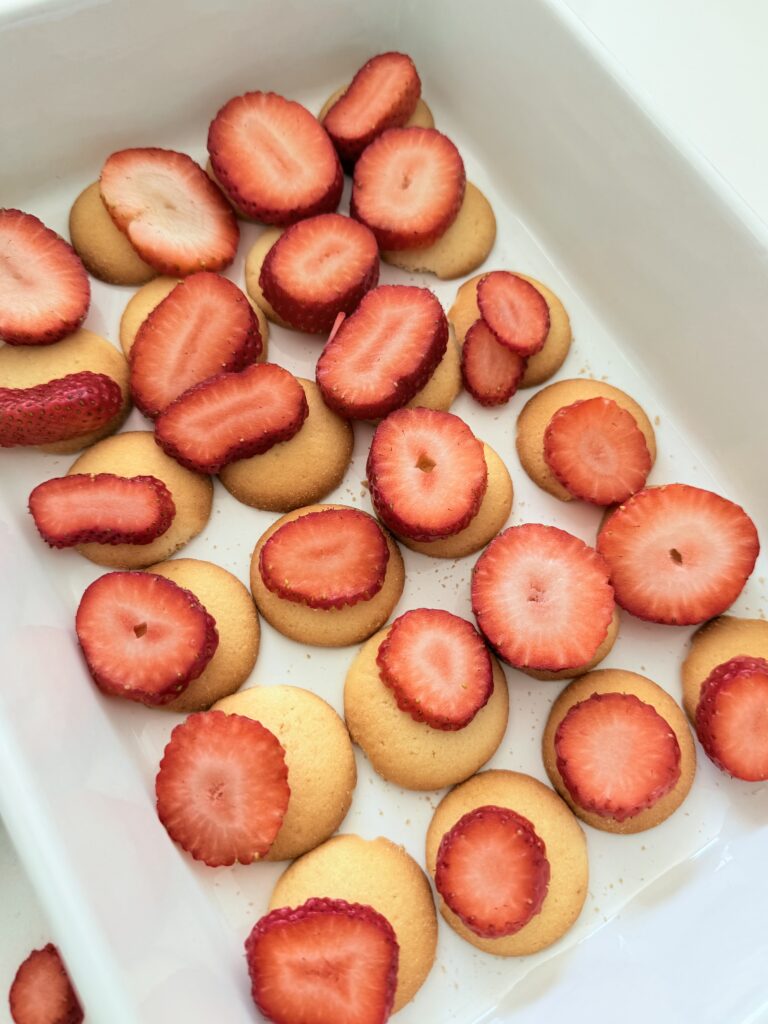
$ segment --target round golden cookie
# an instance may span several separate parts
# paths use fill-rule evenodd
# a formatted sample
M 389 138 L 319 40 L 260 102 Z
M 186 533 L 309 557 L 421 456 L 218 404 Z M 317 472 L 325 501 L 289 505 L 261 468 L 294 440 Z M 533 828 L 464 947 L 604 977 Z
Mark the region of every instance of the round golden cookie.
M 250 675 L 258 655 L 260 636 L 258 616 L 249 591 L 234 575 L 214 563 L 190 558 L 178 558 L 150 566 L 148 571 L 166 578 L 194 594 L 215 620 L 219 638 L 215 653 L 201 675 L 190 684 L 175 700 L 161 707 L 166 710 L 186 713 L 208 709 L 215 702 L 236 692 Z
M 520 461 L 527 474 L 539 487 L 564 502 L 576 500 L 557 479 L 547 464 L 544 454 L 544 434 L 555 412 L 577 401 L 599 397 L 611 399 L 633 416 L 638 427 L 643 434 L 653 463 L 656 457 L 656 446 L 654 430 L 645 412 L 637 402 L 624 392 L 604 382 L 586 378 L 575 378 L 556 382 L 536 393 L 526 404 L 519 414 L 517 422 L 517 450 Z
M 496 659 L 492 657 L 494 690 L 488 702 L 465 727 L 456 731 L 439 730 L 416 720 L 398 707 L 394 693 L 382 680 L 376 661 L 378 651 L 390 629 L 385 629 L 369 639 L 356 656 L 347 674 L 344 693 L 345 719 L 352 738 L 368 757 L 377 773 L 390 782 L 410 790 L 437 790 L 464 780 L 473 774 L 492 757 L 504 737 L 507 725 L 509 701 L 506 678 Z
M 270 899 L 269 908 L 297 907 L 311 898 L 341 899 L 370 906 L 388 920 L 395 932 L 399 947 L 399 966 L 393 1012 L 397 1011 L 413 998 L 425 980 L 434 962 L 437 940 L 437 920 L 429 882 L 419 866 L 402 847 L 383 837 L 367 841 L 352 833 L 334 837 L 293 863 L 278 880 Z
M 619 609 L 615 607 L 605 638 L 596 651 L 592 659 L 586 664 L 558 671 L 552 672 L 527 668 L 518 668 L 518 670 L 536 679 L 543 681 L 555 681 L 574 678 L 592 671 L 605 659 L 612 649 L 617 639 L 620 623 Z
M 263 312 L 269 320 L 288 329 L 294 329 L 277 314 L 264 295 L 259 282 L 261 270 L 265 259 L 268 253 L 282 234 L 284 229 L 280 228 L 268 227 L 259 236 L 249 251 L 245 263 L 245 279 L 246 291 L 253 301 Z
M 419 273 L 428 272 L 443 280 L 461 277 L 471 272 L 481 265 L 491 252 L 496 238 L 496 219 L 489 201 L 473 183 L 467 182 L 464 198 L 456 219 L 438 240 L 428 247 L 419 249 L 381 251 L 381 260 L 407 271 Z
M 483 938 L 471 931 L 440 897 L 440 910 L 445 920 L 465 940 L 485 952 L 507 957 L 529 955 L 550 946 L 570 928 L 579 916 L 587 894 L 588 878 L 587 846 L 583 830 L 566 805 L 551 789 L 531 776 L 507 770 L 490 770 L 476 775 L 447 794 L 435 811 L 426 836 L 426 867 L 434 879 L 439 848 L 443 837 L 466 814 L 482 806 L 496 806 L 514 811 L 527 819 L 545 845 L 550 871 L 548 890 L 540 912 L 515 934 L 496 938 Z
M 166 559 L 202 531 L 209 519 L 212 505 L 213 487 L 210 478 L 188 470 L 166 455 L 155 442 L 152 431 L 130 431 L 105 439 L 81 455 L 68 470 L 69 474 L 84 473 L 90 474 L 111 473 L 120 476 L 153 475 L 162 481 L 171 493 L 176 512 L 169 528 L 149 544 L 117 544 L 86 543 L 77 546 L 78 552 L 91 561 L 115 569 L 142 569 Z
M 449 325 L 449 336 L 445 353 L 432 375 L 424 386 L 406 405 L 410 408 L 421 407 L 439 411 L 448 411 L 461 390 L 462 382 L 460 350 L 451 327 Z
M 345 509 L 349 506 L 334 504 L 315 504 L 292 511 L 284 515 L 267 529 L 256 544 L 251 561 L 251 591 L 259 611 L 270 624 L 282 634 L 298 642 L 323 647 L 341 647 L 362 642 L 379 629 L 387 620 L 402 595 L 405 577 L 403 561 L 399 549 L 386 530 L 381 528 L 390 552 L 383 586 L 371 599 L 338 609 L 318 609 L 279 597 L 265 586 L 259 568 L 259 558 L 262 547 L 272 534 L 282 526 L 306 514 L 327 509 Z
M 54 344 L 42 346 L 0 346 L 0 387 L 15 388 L 30 388 L 72 374 L 88 371 L 108 376 L 119 385 L 123 398 L 120 410 L 103 426 L 93 431 L 62 441 L 40 446 L 41 451 L 58 454 L 70 454 L 88 446 L 119 429 L 130 409 L 129 367 L 123 355 L 111 344 L 100 336 L 83 327 Z
M 322 844 L 336 831 L 348 812 L 357 780 L 354 752 L 344 723 L 329 704 L 308 690 L 288 685 L 251 687 L 218 702 L 214 709 L 248 717 L 258 721 L 275 735 L 284 748 L 290 789 L 288 808 L 279 832 L 265 859 L 270 861 L 291 860 Z
M 682 709 L 667 692 L 647 678 L 633 672 L 615 669 L 605 669 L 592 672 L 575 680 L 562 691 L 551 709 L 542 740 L 542 750 L 545 769 L 553 785 L 577 816 L 591 826 L 604 831 L 623 834 L 632 834 L 652 828 L 668 818 L 685 799 L 693 782 L 696 768 L 695 746 Z M 574 705 L 596 694 L 611 693 L 632 694 L 645 703 L 652 706 L 676 735 L 680 749 L 680 776 L 674 788 L 650 807 L 622 822 L 583 809 L 574 802 L 558 770 L 555 749 L 555 735 L 560 722 Z
M 224 467 L 219 474 L 220 481 L 234 497 L 245 504 L 267 511 L 286 512 L 315 503 L 331 492 L 341 483 L 351 459 L 354 445 L 354 434 L 351 424 L 326 407 L 316 383 L 297 377 L 305 393 L 309 409 L 306 420 L 298 432 L 287 441 L 277 444 L 262 454 L 236 461 Z
M 690 719 L 694 722 L 703 684 L 716 667 L 736 657 L 743 656 L 768 660 L 768 621 L 761 619 L 747 619 L 734 616 L 720 616 L 704 624 L 692 636 L 688 653 L 682 666 L 683 705 Z
M 101 198 L 99 183 L 95 182 L 86 188 L 76 199 L 70 212 L 69 231 L 72 245 L 91 274 L 101 280 L 115 285 L 140 285 L 156 277 L 157 271 L 142 259 L 124 234 L 114 223 Z
M 532 277 L 515 271 L 516 275 L 531 283 L 547 301 L 550 318 L 550 328 L 542 349 L 527 361 L 525 372 L 519 386 L 525 388 L 536 386 L 546 381 L 558 371 L 568 355 L 572 339 L 570 321 L 567 313 L 559 298 L 543 283 Z M 480 316 L 476 295 L 477 285 L 483 275 L 478 275 L 460 286 L 453 305 L 447 315 L 455 330 L 457 339 L 462 344 L 469 328 Z
M 430 109 L 423 99 L 419 98 L 413 113 L 403 127 L 434 128 L 434 119 Z M 348 84 L 338 88 L 326 101 L 316 118 L 321 122 L 323 122 L 330 109 L 345 93 L 349 86 Z

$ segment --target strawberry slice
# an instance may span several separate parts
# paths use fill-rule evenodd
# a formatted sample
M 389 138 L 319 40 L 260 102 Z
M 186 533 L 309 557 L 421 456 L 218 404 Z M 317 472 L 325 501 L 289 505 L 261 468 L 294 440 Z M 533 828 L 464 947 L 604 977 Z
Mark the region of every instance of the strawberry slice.
M 368 514 L 352 509 L 326 509 L 304 515 L 285 524 L 272 534 L 260 550 L 259 567 L 265 586 L 282 598 L 316 608 L 340 608 L 371 599 L 383 587 L 389 556 L 389 549 L 379 525 Z
M 234 212 L 219 188 L 198 164 L 185 154 L 158 148 L 137 148 L 116 152 L 106 160 L 100 176 L 101 196 L 116 226 L 125 234 L 142 259 L 163 275 L 182 276 L 203 270 L 217 271 L 226 267 L 234 260 L 239 240 L 239 230 Z
M 421 408 L 395 410 L 379 425 L 374 434 L 367 462 L 367 475 L 373 504 L 379 518 L 392 530 L 414 540 L 431 540 L 453 535 L 465 528 L 477 512 L 487 487 L 487 468 L 482 444 L 460 418 L 450 413 Z
M 597 539 L 597 548 L 608 564 L 618 604 L 639 618 L 672 625 L 697 624 L 721 614 L 736 600 L 752 571 L 759 551 L 759 541 L 754 523 L 740 506 L 710 491 L 682 484 L 672 484 L 640 491 L 621 506 L 604 522 Z
M 294 328 L 312 333 L 328 333 L 339 312 L 351 313 L 366 293 L 377 284 L 379 275 L 379 255 L 375 237 L 365 226 L 350 218 L 336 213 L 328 213 L 304 220 L 288 228 L 269 251 L 262 266 L 259 282 L 265 297 L 280 317 Z
M 515 667 L 555 672 L 580 667 L 590 662 L 607 634 L 614 610 L 614 598 L 605 563 L 595 550 L 563 530 L 538 524 L 524 524 L 504 531 L 489 544 L 475 565 L 472 582 L 472 607 L 482 633 L 503 658 Z
M 428 289 L 408 286 L 386 285 L 376 288 L 364 297 L 358 308 L 339 325 L 324 347 L 317 364 L 316 379 L 327 405 L 342 416 L 354 419 L 378 419 L 409 402 L 429 379 L 446 351 L 448 340 L 448 322 L 439 301 Z
M 548 334 L 550 325 L 549 307 L 543 295 L 525 279 L 508 271 L 494 271 L 482 277 L 477 286 L 477 302 L 481 316 L 500 343 L 525 358 L 533 355 L 542 348 Z
M 118 571 L 105 574 L 93 582 L 83 593 L 76 615 L 76 632 L 89 670 L 96 684 L 104 693 L 151 705 L 161 705 L 172 700 L 201 674 L 217 649 L 218 637 L 215 621 L 192 593 L 163 577 L 143 572 Z
M 643 434 L 633 416 L 611 399 L 597 397 L 575 402 L 557 411 L 547 425 L 544 435 L 544 458 L 557 479 L 574 497 L 599 505 L 622 503 L 644 486 L 653 462 Z
M 470 623 L 444 610 L 419 609 L 407 612 L 394 621 L 377 654 L 377 663 L 383 682 L 393 690 L 399 708 L 417 721 L 424 722 L 436 729 L 455 731 L 465 727 L 488 701 L 493 691 L 493 677 L 490 657 L 481 637 Z
M 33 215 L 14 209 L 0 209 L 0 340 L 17 345 L 44 345 L 53 343 L 76 330 L 86 316 L 90 302 L 90 283 L 83 264 L 70 245 Z
M 246 940 L 245 947 L 254 1001 L 263 1017 L 277 1024 L 385 1024 L 393 1008 L 399 961 L 399 946 L 393 929 L 388 920 L 370 906 L 325 898 L 315 898 L 294 909 L 289 907 L 274 910 L 259 920 Z
M 486 323 L 480 318 L 468 330 L 462 347 L 461 360 L 462 379 L 467 390 L 482 406 L 494 406 L 504 404 L 516 393 L 526 369 L 526 359 L 499 342 Z
M 250 217 L 269 224 L 288 225 L 304 218 L 335 210 L 341 198 L 343 175 L 337 154 L 326 132 L 313 115 L 301 105 L 270 92 L 251 92 L 232 99 L 220 109 L 209 128 L 208 148 L 214 172 L 223 189 L 237 207 Z
M 421 82 L 410 56 L 396 52 L 387 52 L 371 58 L 355 75 L 345 92 L 330 109 L 323 120 L 323 124 L 335 146 L 344 165 L 351 167 L 366 147 L 387 128 L 404 126 L 414 111 L 421 94 Z
M 0 447 L 29 446 L 44 445 L 70 439 L 99 429 L 117 415 L 123 403 L 121 388 L 113 379 L 104 374 L 83 371 L 28 388 L 14 388 L 0 387 Z
M 65 548 L 88 542 L 107 544 L 148 544 L 167 530 L 175 516 L 175 506 L 171 495 L 164 483 L 154 476 L 146 475 L 127 478 L 106 473 L 95 475 L 77 474 L 51 479 L 37 486 L 29 496 L 29 508 L 39 532 L 48 545 L 55 548 Z
M 49 942 L 44 948 L 32 951 L 19 968 L 12 983 L 9 994 L 10 1013 L 15 1024 L 80 1024 L 84 1019 L 84 1014 L 58 950 Z
M 703 684 L 695 719 L 697 734 L 708 757 L 722 770 L 734 777 L 748 781 L 768 781 L 768 661 L 762 658 L 739 656 L 717 666 Z
M 529 820 L 509 809 L 488 804 L 468 812 L 443 837 L 438 850 L 435 877 L 436 888 L 448 906 L 473 933 L 484 938 L 497 938 L 515 934 L 540 912 L 548 891 L 550 871 L 545 845 Z
M 179 283 L 154 309 L 140 326 L 130 353 L 131 387 L 135 403 L 145 415 L 153 418 L 190 387 L 221 372 L 241 370 L 256 360 L 262 351 L 263 344 L 256 315 L 242 291 L 233 283 L 217 274 L 200 272 Z
M 155 784 L 158 816 L 172 839 L 192 856 L 212 867 L 251 863 L 268 852 L 282 825 L 290 795 L 284 749 L 274 735 L 257 721 L 243 716 L 216 711 L 194 713 L 174 729 L 161 761 Z
M 615 693 L 594 693 L 587 699 L 572 706 L 558 726 L 554 741 L 558 770 L 573 801 L 586 811 L 622 822 L 651 807 L 674 788 L 680 776 L 680 747 L 675 733 L 656 709 L 633 694 Z
M 366 148 L 355 165 L 350 210 L 351 215 L 368 226 L 376 237 L 381 250 L 426 248 L 442 236 L 455 219 L 463 201 L 466 179 L 463 161 L 455 145 L 444 135 L 434 129 L 412 127 L 388 129 Z

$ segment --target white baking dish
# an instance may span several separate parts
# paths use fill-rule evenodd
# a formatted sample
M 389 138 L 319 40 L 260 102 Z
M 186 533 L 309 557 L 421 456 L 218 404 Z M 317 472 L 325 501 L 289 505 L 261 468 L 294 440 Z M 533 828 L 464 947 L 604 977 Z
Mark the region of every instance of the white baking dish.
M 576 344 L 560 376 L 603 376 L 636 396 L 657 423 L 661 454 L 651 482 L 678 480 L 712 486 L 745 505 L 764 533 L 768 510 L 763 393 L 768 361 L 763 334 L 768 261 L 760 229 L 724 189 L 648 119 L 565 8 L 540 0 L 394 0 L 386 4 L 172 0 L 119 0 L 109 3 L 21 4 L 0 16 L 1 202 L 37 213 L 64 234 L 70 201 L 114 148 L 167 144 L 203 158 L 207 122 L 225 99 L 250 88 L 273 88 L 315 108 L 372 53 L 395 47 L 413 54 L 438 123 L 462 148 L 470 177 L 489 193 L 499 218 L 499 239 L 488 265 L 529 271 L 555 288 L 572 314 Z M 0 809 L 44 905 L 92 1020 L 101 1024 L 239 1024 L 254 1019 L 241 948 L 249 926 L 262 912 L 279 867 L 264 864 L 213 871 L 192 863 L 168 841 L 153 812 L 152 778 L 175 717 L 102 699 L 86 677 L 73 639 L 72 616 L 83 587 L 101 571 L 72 554 L 46 551 L 25 512 L 26 495 L 38 481 L 65 471 L 71 459 L 7 451 L 0 456 Z M 761 1020 L 768 1002 L 765 861 L 768 850 L 768 787 L 732 783 L 703 759 L 692 795 L 678 814 L 658 829 L 632 838 L 588 832 L 593 883 L 577 928 L 551 951 L 517 962 L 482 956 L 442 927 L 437 966 L 416 1001 L 400 1013 L 403 1024 L 508 1020 L 530 1022 L 564 1014 L 573 1020 L 741 1022 Z M 520 393 L 503 410 L 483 411 L 463 395 L 454 409 L 508 460 L 517 492 L 511 522 L 552 521 L 592 541 L 597 510 L 564 507 L 528 482 L 514 455 L 514 419 L 529 393 Z M 359 756 L 360 782 L 344 830 L 396 838 L 423 862 L 423 832 L 439 795 L 406 794 L 378 780 Z M 266 627 L 253 683 L 289 682 L 313 688 L 340 709 L 344 672 L 354 652 L 304 651 Z M 246 580 L 252 544 L 273 517 L 238 505 L 217 486 L 212 523 L 183 553 L 218 561 Z M 512 696 L 509 733 L 491 764 L 543 774 L 537 747 L 554 688 L 507 671 Z M 620 639 L 606 664 L 645 672 L 679 697 L 678 668 L 688 631 L 646 626 L 624 615 Z M 468 614 L 467 577 L 475 558 L 448 564 L 410 555 L 408 587 L 398 610 L 430 603 Z M 96 284 L 87 326 L 113 339 L 129 291 Z M 274 330 L 271 358 L 310 376 L 319 343 Z M 358 427 L 355 462 L 334 499 L 369 507 L 360 485 L 370 430 Z M 746 615 L 766 610 L 764 560 L 735 608 Z M 242 284 L 242 257 L 259 230 L 248 226 L 231 277 Z M 427 281 L 447 307 L 456 286 Z M 133 412 L 129 428 L 147 424 Z

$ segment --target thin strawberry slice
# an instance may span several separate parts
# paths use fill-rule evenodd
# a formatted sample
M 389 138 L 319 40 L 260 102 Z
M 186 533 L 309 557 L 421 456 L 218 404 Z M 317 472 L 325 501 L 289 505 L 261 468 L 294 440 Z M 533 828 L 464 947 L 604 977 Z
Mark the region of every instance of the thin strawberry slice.
M 126 478 L 107 473 L 97 475 L 77 474 L 51 479 L 37 486 L 30 494 L 29 508 L 39 532 L 48 545 L 55 548 L 65 548 L 88 542 L 107 544 L 148 544 L 167 530 L 176 514 L 172 496 L 163 482 L 154 476 L 145 475 Z
M 379 255 L 375 237 L 365 226 L 350 218 L 336 213 L 328 213 L 304 220 L 288 228 L 269 251 L 262 267 L 259 283 L 266 298 L 281 318 L 294 328 L 312 333 L 328 333 L 339 312 L 351 313 L 366 293 L 377 284 L 379 276 Z
M 367 462 L 367 475 L 373 504 L 379 518 L 393 531 L 414 540 L 432 540 L 454 535 L 466 527 L 478 511 L 487 487 L 487 468 L 482 444 L 460 418 L 450 413 L 420 408 L 396 410 L 381 422 L 374 434 Z
M 574 497 L 599 505 L 611 505 L 625 501 L 644 486 L 653 462 L 643 434 L 633 416 L 611 399 L 597 397 L 576 402 L 557 411 L 547 425 L 544 435 L 544 457 L 549 467 L 560 482 Z
M 759 541 L 754 523 L 740 506 L 710 491 L 682 484 L 642 489 L 605 520 L 598 536 L 597 547 L 608 564 L 618 604 L 639 618 L 671 625 L 697 624 L 721 614 L 736 600 L 752 571 L 759 551 Z
M 215 710 L 191 715 L 174 729 L 161 761 L 155 784 L 158 814 L 170 837 L 194 858 L 212 867 L 251 863 L 268 852 L 280 829 L 288 806 L 290 790 L 284 749 L 275 736 L 256 720 Z
M 101 428 L 117 415 L 123 403 L 121 388 L 113 379 L 104 374 L 83 371 L 28 388 L 12 388 L 0 387 L 0 447 L 29 446 L 44 445 L 74 438 Z
M 463 161 L 455 145 L 444 135 L 434 129 L 413 127 L 387 129 L 365 149 L 355 165 L 350 210 L 352 216 L 367 225 L 376 237 L 381 250 L 426 248 L 442 236 L 455 219 L 463 201 L 466 179 Z
M 234 212 L 219 188 L 198 164 L 185 154 L 158 148 L 137 148 L 116 152 L 106 160 L 100 176 L 101 196 L 116 226 L 124 233 L 143 260 L 160 273 L 171 276 L 183 276 L 201 270 L 217 271 L 226 268 L 234 259 L 239 241 L 239 230 Z
M 317 363 L 316 378 L 326 404 L 344 417 L 355 419 L 378 419 L 409 402 L 427 382 L 445 353 L 448 342 L 448 323 L 440 303 L 428 289 L 408 286 L 386 285 L 375 289 L 365 296 L 356 310 L 341 323 L 326 344 Z
M 703 684 L 695 719 L 697 734 L 708 757 L 722 770 L 734 777 L 748 781 L 768 781 L 768 663 L 765 659 L 739 656 L 717 666 Z
M 284 599 L 323 609 L 340 608 L 371 599 L 383 587 L 389 556 L 389 549 L 380 527 L 368 514 L 352 509 L 326 509 L 304 515 L 283 525 L 271 535 L 261 549 L 259 563 L 260 573 L 266 587 Z
M 616 693 L 596 693 L 571 707 L 558 726 L 555 736 L 557 768 L 574 803 L 586 811 L 622 822 L 653 806 L 675 787 L 680 777 L 680 748 L 676 735 L 664 718 L 651 706 L 632 694 Z
M 288 225 L 306 217 L 335 210 L 341 198 L 343 175 L 337 154 L 325 130 L 305 107 L 271 92 L 251 92 L 232 99 L 219 110 L 209 129 L 208 148 L 216 178 L 237 207 L 250 217 L 269 224 Z
M 550 877 L 550 867 L 544 843 L 529 820 L 512 810 L 487 804 L 468 812 L 443 837 L 438 850 L 435 877 L 436 888 L 448 906 L 473 933 L 484 938 L 497 938 L 516 934 L 539 913 L 547 895 Z
M 90 585 L 83 594 L 76 615 L 76 632 L 89 670 L 96 684 L 104 693 L 151 705 L 161 705 L 172 700 L 203 672 L 219 645 L 215 621 L 192 593 L 163 577 L 149 573 L 119 571 L 105 574 Z
M 148 417 L 155 417 L 188 388 L 221 372 L 241 370 L 256 360 L 262 351 L 263 344 L 256 315 L 242 291 L 233 283 L 217 274 L 202 272 L 183 280 L 154 309 L 140 327 L 130 354 L 132 395 L 136 404 Z
M 472 607 L 482 633 L 503 658 L 515 667 L 554 672 L 581 667 L 590 662 L 606 637 L 614 609 L 614 598 L 605 563 L 595 550 L 563 530 L 538 524 L 524 524 L 504 531 L 489 544 L 475 565 L 472 582 Z
M 53 343 L 75 330 L 83 321 L 90 305 L 90 286 L 88 277 L 81 261 L 69 244 L 34 216 L 15 209 L 0 209 L 0 340 L 13 345 L 44 345 Z
M 323 123 L 345 166 L 352 166 L 365 148 L 387 128 L 404 126 L 414 111 L 421 94 L 421 81 L 411 58 L 399 52 L 387 52 L 371 58 L 355 75 L 347 89 L 326 114 Z
M 276 364 L 252 364 L 240 373 L 223 373 L 204 381 L 185 392 L 161 413 L 155 423 L 155 438 L 160 447 L 182 465 L 201 473 L 215 474 L 231 462 L 263 453 L 276 444 L 289 439 L 297 433 L 308 415 L 308 406 L 304 390 L 293 375 Z
M 17 971 L 9 992 L 10 1013 L 15 1024 L 80 1024 L 84 1019 L 84 1014 L 58 950 L 49 942 L 43 949 L 33 950 Z
M 454 731 L 465 728 L 488 701 L 493 691 L 493 677 L 490 657 L 484 642 L 471 623 L 444 610 L 420 609 L 407 612 L 394 621 L 377 654 L 377 662 L 383 682 L 393 690 L 399 708 L 416 720 L 441 730 Z
M 516 393 L 526 369 L 526 359 L 499 342 L 486 323 L 480 318 L 467 331 L 462 349 L 461 360 L 462 377 L 466 390 L 483 406 L 495 406 L 504 404 Z
M 494 271 L 484 276 L 477 285 L 477 302 L 481 316 L 500 343 L 525 358 L 533 355 L 543 347 L 550 327 L 549 307 L 543 295 L 525 279 L 506 271 Z
M 393 1008 L 399 961 L 399 946 L 393 929 L 388 920 L 370 906 L 325 898 L 315 898 L 294 909 L 289 907 L 274 910 L 259 920 L 246 940 L 245 947 L 254 1002 L 265 1019 L 279 1024 L 385 1024 Z

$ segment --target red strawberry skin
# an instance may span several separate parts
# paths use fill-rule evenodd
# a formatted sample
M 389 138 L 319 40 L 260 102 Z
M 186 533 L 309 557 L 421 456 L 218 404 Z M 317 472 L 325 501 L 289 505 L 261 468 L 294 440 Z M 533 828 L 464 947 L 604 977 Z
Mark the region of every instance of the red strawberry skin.
M 717 666 L 703 684 L 695 718 L 696 731 L 707 756 L 723 771 L 736 778 L 751 782 L 768 780 L 768 661 L 762 658 L 739 656 Z
M 9 1004 L 11 1017 L 15 1024 L 80 1024 L 84 1019 L 84 1014 L 57 948 L 49 942 L 43 949 L 33 950 L 17 971 L 9 992 Z
M 294 328 L 311 333 L 329 333 L 339 312 L 352 313 L 366 293 L 376 286 L 379 276 L 379 254 L 375 236 L 363 225 L 341 214 L 329 213 L 306 219 L 288 228 L 269 251 L 264 261 L 260 276 L 260 285 L 266 298 L 279 316 Z
M 468 330 L 462 347 L 461 360 L 462 378 L 466 389 L 482 406 L 491 407 L 505 404 L 516 392 L 525 373 L 527 362 L 525 358 L 501 344 L 485 322 L 480 318 Z
M 215 621 L 192 593 L 167 579 L 150 573 L 120 571 L 105 574 L 92 583 L 83 594 L 76 615 L 76 631 L 89 671 L 97 686 L 106 694 L 144 703 L 151 706 L 165 704 L 177 697 L 207 667 L 219 644 Z
M 283 747 L 272 733 L 255 720 L 218 711 L 194 713 L 174 729 L 161 761 L 155 785 L 158 816 L 172 839 L 193 857 L 212 867 L 251 863 L 268 852 L 280 829 L 288 804 L 290 791 Z
M 106 473 L 94 475 L 77 474 L 51 479 L 37 486 L 30 494 L 29 507 L 39 533 L 48 545 L 55 548 L 64 548 L 90 542 L 113 545 L 126 543 L 148 544 L 167 530 L 175 516 L 175 504 L 165 484 L 154 476 L 121 477 Z
M 279 908 L 261 918 L 248 936 L 245 946 L 254 1002 L 265 1018 L 278 1024 L 383 1024 L 389 1019 L 394 1003 L 399 962 L 399 948 L 394 931 L 388 920 L 369 906 L 325 898 L 313 898 L 296 908 Z
M 122 407 L 123 399 L 119 385 L 111 378 L 103 374 L 84 371 L 32 387 L 19 389 L 0 387 L 0 447 L 31 446 L 45 445 L 74 438 L 99 429 L 116 416 Z
M 54 343 L 77 329 L 85 318 L 90 304 L 90 283 L 82 262 L 68 243 L 34 216 L 15 209 L 0 209 L 0 340 L 13 345 L 45 345 Z
M 525 279 L 506 271 L 495 271 L 484 276 L 479 282 L 477 288 L 477 303 L 482 317 L 499 342 L 526 359 L 542 348 L 549 332 L 550 324 L 549 307 L 543 295 Z
M 199 383 L 185 392 L 161 413 L 155 424 L 155 439 L 160 447 L 183 466 L 201 473 L 215 474 L 232 462 L 265 452 L 276 444 L 289 439 L 297 433 L 308 415 L 308 406 L 304 390 L 293 375 L 275 364 L 254 364 L 239 373 L 223 373 Z
M 311 216 L 334 211 L 340 201 L 343 184 L 343 172 L 333 145 L 325 130 L 305 107 L 270 92 L 251 92 L 232 99 L 219 110 L 209 129 L 208 148 L 214 172 L 227 195 L 247 216 L 265 223 L 283 226 Z

